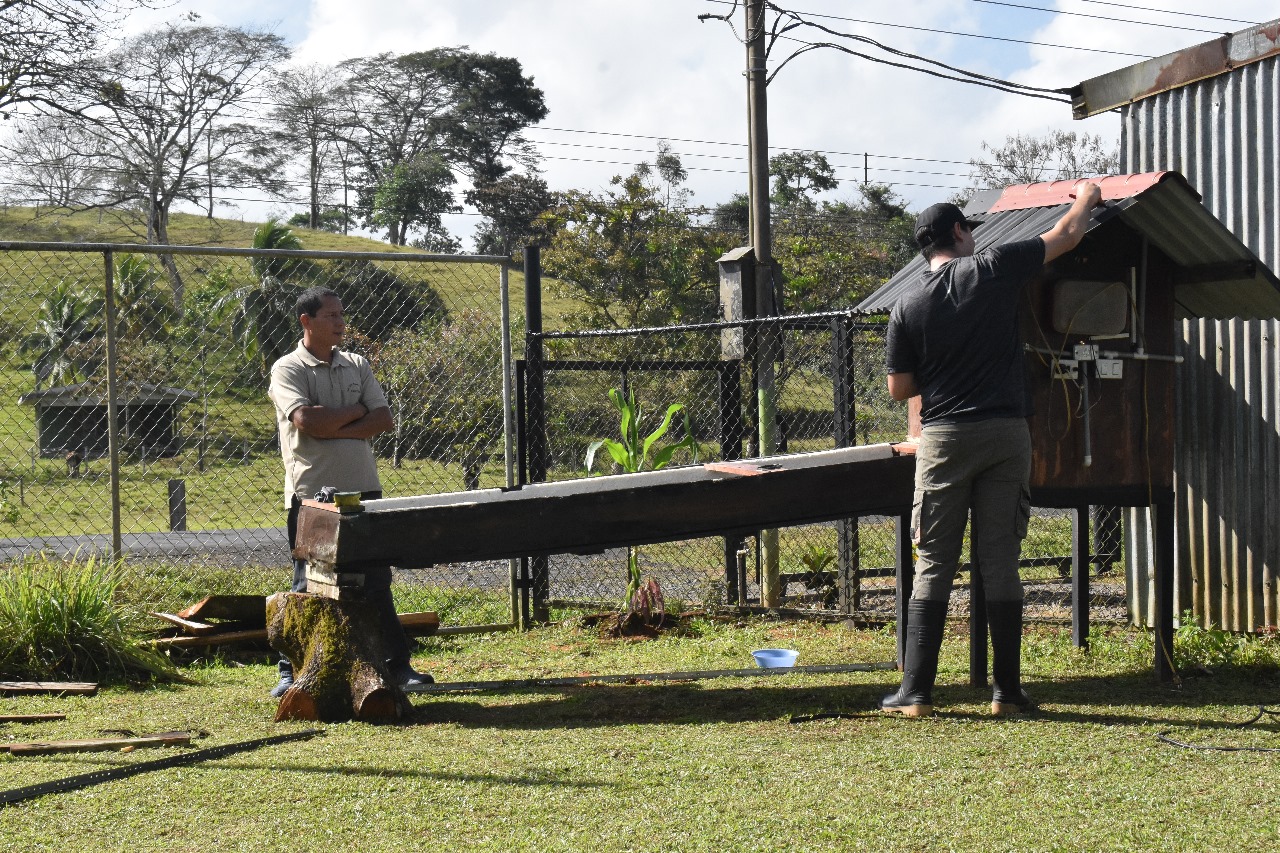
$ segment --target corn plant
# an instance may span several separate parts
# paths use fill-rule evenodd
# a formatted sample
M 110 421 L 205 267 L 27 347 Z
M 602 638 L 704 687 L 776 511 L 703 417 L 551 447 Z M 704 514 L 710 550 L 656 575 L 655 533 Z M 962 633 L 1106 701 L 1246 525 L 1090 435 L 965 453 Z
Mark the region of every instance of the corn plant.
M 612 389 L 607 393 L 620 417 L 620 440 L 598 439 L 588 446 L 585 462 L 587 476 L 591 475 L 596 456 L 601 447 L 605 448 L 616 465 L 625 473 L 662 469 L 669 464 L 677 451 L 683 448 L 689 451 L 695 464 L 699 456 L 699 446 L 694 436 L 684 404 L 676 403 L 669 406 L 662 421 L 656 429 L 642 437 L 641 422 L 643 413 L 633 390 Z M 635 615 L 646 624 L 660 623 L 664 610 L 662 593 L 655 579 L 643 580 L 639 565 L 639 546 L 629 546 L 628 551 L 628 587 L 622 606 L 623 615 Z M 684 437 L 678 441 L 654 447 L 668 432 L 675 414 L 684 413 Z

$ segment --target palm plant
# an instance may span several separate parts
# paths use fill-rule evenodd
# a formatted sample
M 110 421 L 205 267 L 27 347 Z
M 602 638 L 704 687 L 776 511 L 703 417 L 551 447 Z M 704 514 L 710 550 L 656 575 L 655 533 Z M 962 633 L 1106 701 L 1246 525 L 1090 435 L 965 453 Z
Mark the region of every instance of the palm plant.
M 599 448 L 604 447 L 618 467 L 625 473 L 662 469 L 669 464 L 677 451 L 683 448 L 690 452 L 696 464 L 699 456 L 699 447 L 692 430 L 687 412 L 683 404 L 677 403 L 669 406 L 660 425 L 645 437 L 641 432 L 642 409 L 635 396 L 634 389 L 628 389 L 625 398 L 621 389 L 611 389 L 607 394 L 620 415 L 620 441 L 601 439 L 592 442 L 588 447 L 585 463 L 589 477 Z M 639 546 L 628 547 L 628 587 L 622 606 L 624 620 L 634 616 L 646 623 L 651 623 L 655 615 L 660 622 L 664 609 L 663 595 L 656 579 L 643 579 L 639 564 Z M 656 443 L 667 434 L 674 416 L 684 411 L 684 439 L 655 448 Z
M 117 260 L 114 275 L 115 296 L 116 300 L 117 334 L 123 338 L 136 340 L 146 338 L 153 340 L 164 338 L 168 334 L 174 314 L 171 299 L 161 287 L 162 275 L 151 264 L 139 256 L 126 253 Z
M 240 343 L 247 358 L 260 359 L 265 368 L 292 349 L 298 338 L 297 322 L 294 313 L 297 299 L 304 288 L 289 279 L 304 278 L 315 272 L 315 266 L 303 258 L 255 257 L 250 262 L 256 277 L 255 282 L 225 294 L 214 305 L 215 320 L 230 320 L 233 335 Z M 300 249 L 303 245 L 293 230 L 272 217 L 255 230 L 253 244 L 254 249 Z
M 45 297 L 39 310 L 34 330 L 23 339 L 20 349 L 24 354 L 32 356 L 37 391 L 45 380 L 54 386 L 85 377 L 92 372 L 98 347 L 94 341 L 100 330 L 101 300 L 87 292 L 76 283 L 61 280 Z

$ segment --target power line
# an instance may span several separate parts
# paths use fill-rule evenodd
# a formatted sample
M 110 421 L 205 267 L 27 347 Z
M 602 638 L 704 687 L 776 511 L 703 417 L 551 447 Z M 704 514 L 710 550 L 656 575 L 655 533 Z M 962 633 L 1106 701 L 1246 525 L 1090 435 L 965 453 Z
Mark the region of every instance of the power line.
M 1133 20 L 1078 12 L 1074 12 L 1027 5 L 1001 0 L 972 0 L 978 3 L 1043 12 L 1066 16 L 1080 17 L 1168 29 L 1219 35 L 1222 33 L 1216 31 L 1175 25 Z
M 1125 56 L 1146 59 L 1152 58 L 1147 55 L 1069 45 L 1040 42 L 974 33 L 924 27 L 817 13 L 799 12 L 807 16 L 896 29 L 901 29 L 939 34 L 1041 47 Z M 732 2 L 732 0 L 704 0 L 709 3 L 724 4 Z
M 1260 22 L 1255 22 L 1198 13 L 1175 11 L 1116 2 L 1112 0 L 1079 0 L 1083 2 L 1127 9 L 1156 12 L 1164 14 L 1215 20 L 1238 24 L 1255 25 Z

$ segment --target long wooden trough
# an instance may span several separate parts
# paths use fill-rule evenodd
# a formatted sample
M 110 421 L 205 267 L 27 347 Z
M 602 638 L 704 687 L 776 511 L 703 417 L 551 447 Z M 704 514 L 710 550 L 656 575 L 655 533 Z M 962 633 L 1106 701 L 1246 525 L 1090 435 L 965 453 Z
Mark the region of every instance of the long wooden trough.
M 698 465 L 649 472 L 534 484 L 515 489 L 495 489 L 364 501 L 358 511 L 341 511 L 336 505 L 303 501 L 293 555 L 334 571 L 357 571 L 376 566 L 419 568 L 437 564 L 565 553 L 591 553 L 614 547 L 754 532 L 762 528 L 793 526 L 864 515 L 903 515 L 911 506 L 915 458 L 897 445 L 883 444 Z

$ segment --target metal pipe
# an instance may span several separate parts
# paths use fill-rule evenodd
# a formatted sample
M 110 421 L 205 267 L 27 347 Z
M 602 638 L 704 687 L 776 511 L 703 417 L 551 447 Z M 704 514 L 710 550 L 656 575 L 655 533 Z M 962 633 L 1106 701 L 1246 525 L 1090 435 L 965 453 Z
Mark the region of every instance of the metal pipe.
M 384 252 L 370 253 L 341 251 L 261 249 L 143 244 L 43 242 L 23 241 L 0 241 L 0 251 L 44 251 L 93 253 L 114 252 L 160 255 L 194 255 L 367 260 L 408 261 L 412 262 L 439 261 L 454 263 L 504 264 L 510 262 L 510 258 L 503 256 L 433 254 L 413 252 Z
M 515 475 L 512 376 L 509 288 L 509 267 L 505 264 L 500 267 L 500 295 L 501 358 L 502 380 L 501 388 L 503 417 L 505 484 L 508 489 L 516 486 Z M 512 623 L 520 624 L 519 558 L 509 559 L 509 603 Z
M 107 363 L 107 418 L 110 482 L 111 522 L 112 527 L 111 550 L 111 561 L 113 565 L 119 564 L 123 557 L 122 549 L 119 452 L 120 448 L 119 431 L 118 394 L 116 368 L 116 317 L 113 252 L 109 250 L 103 253 L 104 262 L 105 308 Z

